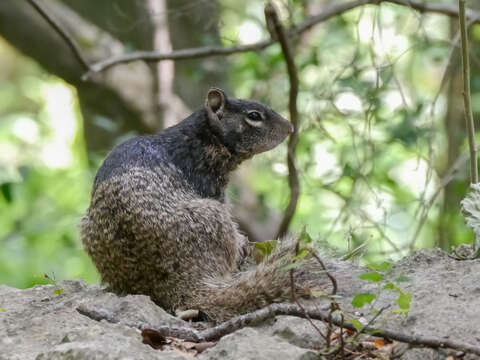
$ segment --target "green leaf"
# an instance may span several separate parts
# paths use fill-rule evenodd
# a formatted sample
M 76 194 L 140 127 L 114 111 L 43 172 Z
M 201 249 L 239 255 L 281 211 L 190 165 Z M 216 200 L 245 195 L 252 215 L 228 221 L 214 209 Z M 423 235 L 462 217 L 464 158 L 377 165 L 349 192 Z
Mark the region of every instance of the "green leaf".
M 269 240 L 271 241 L 266 241 L 262 243 L 255 243 L 254 246 L 257 250 L 258 249 L 263 256 L 264 258 L 270 255 L 276 247 L 277 245 L 277 241 L 275 240 Z
M 411 298 L 411 294 L 409 293 L 400 292 L 400 296 L 399 297 L 395 302 L 399 305 L 400 309 L 407 310 L 407 313 L 410 308 Z
M 395 309 L 397 310 L 393 310 L 392 313 L 397 314 L 408 314 L 409 310 L 410 309 Z
M 304 226 L 300 235 L 300 241 L 306 244 L 309 244 L 313 242 L 313 240 L 306 230 L 306 227 Z
M 390 283 L 385 284 L 383 288 L 383 289 L 388 290 L 396 290 L 397 287 L 396 286 L 394 283 L 390 282 Z
M 63 288 L 59 288 L 54 290 L 54 294 L 58 295 L 62 295 L 60 294 L 64 293 L 64 289 Z
M 12 183 L 8 182 L 6 182 L 0 185 L 0 193 L 2 193 L 7 203 L 11 203 L 13 199 L 12 192 Z
M 355 296 L 352 301 L 352 305 L 355 307 L 361 307 L 367 304 L 370 304 L 376 297 L 376 295 L 375 294 L 367 293 L 360 293 Z
M 6 310 L 5 309 L 0 307 L 0 312 L 6 312 Z
M 379 264 L 372 263 L 367 265 L 367 267 L 373 270 L 382 271 L 389 269 L 392 265 L 392 263 L 384 262 L 383 262 Z
M 355 328 L 358 331 L 356 332 L 361 332 L 363 328 L 363 324 L 358 320 L 354 319 L 349 319 L 349 320 Z
M 360 279 L 374 282 L 378 282 L 382 280 L 383 280 L 383 275 L 377 272 L 373 272 L 369 273 L 365 273 L 360 275 Z
M 310 251 L 309 250 L 304 248 L 299 251 L 299 254 L 294 257 L 293 256 L 293 260 L 297 260 L 302 259 L 309 255 L 310 253 Z

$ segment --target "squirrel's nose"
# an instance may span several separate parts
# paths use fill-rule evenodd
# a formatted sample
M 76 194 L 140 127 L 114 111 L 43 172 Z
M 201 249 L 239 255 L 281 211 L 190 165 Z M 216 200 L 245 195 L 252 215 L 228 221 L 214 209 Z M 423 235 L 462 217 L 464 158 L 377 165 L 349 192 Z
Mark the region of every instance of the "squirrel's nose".
M 289 135 L 293 133 L 294 129 L 294 128 L 290 121 L 289 121 L 285 119 L 285 125 L 287 126 L 285 126 L 287 133 L 287 135 Z
M 289 122 L 289 134 L 292 134 L 294 130 L 294 129 L 293 125 Z

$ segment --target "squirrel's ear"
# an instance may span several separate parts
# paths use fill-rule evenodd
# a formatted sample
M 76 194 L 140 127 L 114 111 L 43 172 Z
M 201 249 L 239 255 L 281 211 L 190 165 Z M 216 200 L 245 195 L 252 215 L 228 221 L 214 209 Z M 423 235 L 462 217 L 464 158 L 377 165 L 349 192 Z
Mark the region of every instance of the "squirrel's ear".
M 212 88 L 208 91 L 205 104 L 210 120 L 215 121 L 220 121 L 223 116 L 223 111 L 225 106 L 226 98 L 226 94 L 220 89 L 216 88 Z

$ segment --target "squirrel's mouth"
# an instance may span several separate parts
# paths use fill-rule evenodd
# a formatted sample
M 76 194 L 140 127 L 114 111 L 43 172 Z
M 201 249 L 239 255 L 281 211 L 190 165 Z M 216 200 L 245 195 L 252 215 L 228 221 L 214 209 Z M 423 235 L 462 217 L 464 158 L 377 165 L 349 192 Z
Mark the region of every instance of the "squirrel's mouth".
M 254 155 L 268 151 L 274 148 L 284 141 L 285 139 L 290 133 L 289 133 L 276 140 L 274 139 L 273 139 L 267 143 L 262 146 L 255 149 L 253 153 Z

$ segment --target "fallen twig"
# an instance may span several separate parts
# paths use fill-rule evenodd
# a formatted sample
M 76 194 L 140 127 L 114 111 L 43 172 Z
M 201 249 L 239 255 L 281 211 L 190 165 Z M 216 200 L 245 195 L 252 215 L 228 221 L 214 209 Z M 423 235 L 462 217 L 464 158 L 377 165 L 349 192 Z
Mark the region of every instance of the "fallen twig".
M 217 340 L 224 336 L 244 327 L 249 326 L 256 325 L 276 316 L 283 315 L 295 316 L 302 318 L 306 318 L 305 312 L 295 304 L 272 304 L 266 307 L 244 315 L 240 315 L 215 327 L 200 331 L 188 328 L 178 328 L 165 326 L 159 327 L 153 327 L 149 324 L 145 323 L 129 323 L 124 325 L 137 328 L 141 330 L 148 328 L 156 330 L 164 336 L 172 336 L 195 342 Z M 473 354 L 480 355 L 480 346 L 449 340 L 415 335 L 410 335 L 390 330 L 380 329 L 372 326 L 368 326 L 364 328 L 364 333 L 371 333 L 372 336 L 395 340 L 417 346 L 424 346 L 432 348 L 448 348 Z M 97 321 L 104 320 L 113 323 L 119 323 L 120 319 L 107 316 L 105 312 L 90 309 L 84 306 L 77 307 L 78 312 Z M 306 312 L 311 319 L 325 321 L 329 321 L 329 312 L 322 311 L 317 309 L 311 310 L 306 308 Z M 355 327 L 349 323 L 345 323 L 340 316 L 331 319 L 331 322 L 337 326 L 354 331 L 356 331 Z
M 257 324 L 277 315 L 288 315 L 306 318 L 304 311 L 294 304 L 273 304 L 251 313 L 239 316 L 215 327 L 199 332 L 204 341 L 208 341 L 215 340 L 242 327 Z M 413 345 L 435 348 L 448 348 L 475 354 L 480 356 L 480 347 L 469 344 L 437 338 L 414 335 L 410 335 L 390 330 L 379 329 L 372 326 L 365 326 L 364 333 L 373 333 L 373 336 L 395 340 Z M 327 321 L 330 313 L 318 310 L 305 310 L 311 319 Z M 347 322 L 342 324 L 342 319 L 340 318 L 332 318 L 332 323 L 338 326 L 354 331 L 356 331 L 355 327 Z
M 208 341 L 215 340 L 242 327 L 257 324 L 275 316 L 282 315 L 288 315 L 306 318 L 305 312 L 297 306 L 293 304 L 273 304 L 264 308 L 248 314 L 241 315 L 215 327 L 197 333 L 203 341 Z M 419 346 L 425 346 L 433 348 L 448 348 L 480 355 L 480 347 L 469 344 L 437 338 L 405 334 L 395 331 L 379 329 L 371 326 L 364 327 L 364 332 L 373 334 L 373 336 L 390 339 Z M 327 321 L 330 313 L 318 310 L 306 310 L 311 319 Z M 341 318 L 332 318 L 332 323 L 338 326 L 354 331 L 356 331 L 355 327 L 347 322 L 342 324 Z

